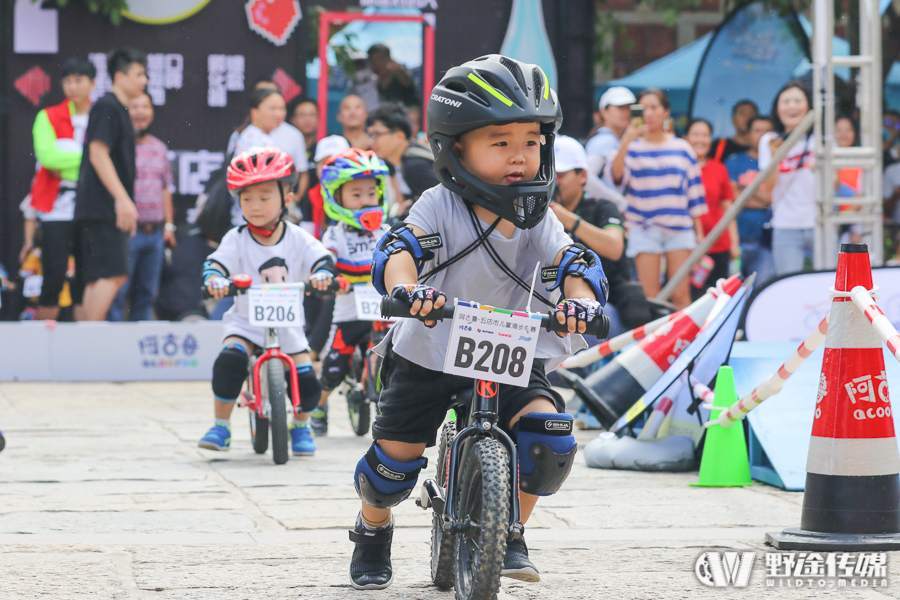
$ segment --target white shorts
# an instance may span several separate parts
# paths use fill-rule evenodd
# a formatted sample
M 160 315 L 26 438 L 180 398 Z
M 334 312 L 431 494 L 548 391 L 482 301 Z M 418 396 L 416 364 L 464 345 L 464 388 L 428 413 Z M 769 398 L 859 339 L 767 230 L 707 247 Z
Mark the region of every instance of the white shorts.
M 239 314 L 233 308 L 224 315 L 222 320 L 224 329 L 223 340 L 230 336 L 237 336 L 248 340 L 259 348 L 265 348 L 265 328 L 250 325 L 248 319 Z M 304 331 L 304 326 L 285 328 L 278 328 L 280 347 L 282 352 L 291 355 L 310 351 L 310 346 Z
M 696 235 L 693 229 L 687 230 L 672 230 L 655 226 L 651 226 L 645 229 L 641 224 L 629 224 L 627 237 L 626 254 L 629 258 L 633 258 L 642 253 L 661 255 L 671 251 L 682 250 L 691 250 L 696 247 Z

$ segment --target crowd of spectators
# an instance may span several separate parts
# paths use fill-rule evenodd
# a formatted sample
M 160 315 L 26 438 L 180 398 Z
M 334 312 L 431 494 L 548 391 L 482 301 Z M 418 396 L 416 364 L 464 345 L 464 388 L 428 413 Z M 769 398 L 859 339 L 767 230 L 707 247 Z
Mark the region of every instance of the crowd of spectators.
M 111 52 L 108 62 L 112 90 L 92 104 L 89 99 L 96 75 L 92 62 L 78 56 L 63 63 L 62 80 L 66 101 L 40 112 L 34 124 L 34 151 L 39 162 L 32 192 L 23 202 L 25 241 L 20 258 L 23 271 L 43 275 L 43 285 L 22 318 L 98 320 L 148 320 L 161 313 L 155 306 L 167 255 L 179 251 L 172 197 L 172 175 L 166 144 L 151 134 L 154 117 L 152 99 L 146 92 L 146 57 L 135 50 Z M 599 253 L 610 281 L 610 309 L 617 327 L 632 328 L 650 320 L 659 304 L 652 300 L 759 173 L 812 106 L 809 90 L 800 82 L 788 82 L 777 95 L 767 116 L 753 102 L 743 99 L 732 108 L 733 136 L 719 139 L 708 120 L 693 119 L 680 137 L 674 128 L 669 99 L 663 90 L 612 87 L 600 97 L 595 128 L 580 140 L 559 135 L 556 142 L 557 198 L 551 209 L 572 237 Z M 437 184 L 431 150 L 422 135 L 421 93 L 408 70 L 392 58 L 387 47 L 378 44 L 354 57 L 356 70 L 336 115 L 338 130 L 319 140 L 320 113 L 316 102 L 300 95 L 287 104 L 275 82 L 260 78 L 250 89 L 246 121 L 230 132 L 225 159 L 256 146 L 271 145 L 290 153 L 302 177 L 288 199 L 289 217 L 319 238 L 328 227 L 318 177 L 325 159 L 349 147 L 371 149 L 390 165 L 390 217 L 401 220 L 423 191 Z M 757 284 L 778 276 L 810 269 L 815 224 L 814 171 L 815 140 L 811 134 L 800 140 L 712 245 L 705 260 L 671 295 L 671 306 L 682 309 L 717 280 L 733 273 L 757 273 Z M 224 190 L 222 170 L 212 175 L 197 206 L 197 223 L 207 254 L 228 227 L 243 224 L 239 208 Z M 900 223 L 900 113 L 887 111 L 884 118 L 884 209 L 887 222 Z M 861 195 L 862 173 L 854 168 L 840 171 L 836 196 Z M 836 121 L 836 143 L 841 146 L 857 145 L 857 124 L 847 114 Z M 218 318 L 229 306 L 226 298 L 217 306 L 198 309 L 205 317 Z M 223 222 L 216 234 L 203 225 L 217 209 Z M 329 307 L 312 297 L 306 310 L 312 314 Z M 323 343 L 327 328 L 309 338 Z M 860 233 L 851 226 L 846 233 L 853 240 Z M 167 319 L 178 315 L 161 311 Z

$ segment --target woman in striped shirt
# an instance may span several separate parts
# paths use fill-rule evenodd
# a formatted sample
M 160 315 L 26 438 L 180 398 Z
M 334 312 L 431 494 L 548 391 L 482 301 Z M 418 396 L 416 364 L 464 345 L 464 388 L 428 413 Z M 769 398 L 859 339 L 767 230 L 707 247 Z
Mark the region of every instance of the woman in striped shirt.
M 643 119 L 635 118 L 623 134 L 620 149 L 612 163 L 610 175 L 616 185 L 624 187 L 627 206 L 625 214 L 628 233 L 627 255 L 634 259 L 639 279 L 647 297 L 655 297 L 660 291 L 661 257 L 665 254 L 668 276 L 672 276 L 685 261 L 703 235 L 699 217 L 707 211 L 700 167 L 693 149 L 687 142 L 667 132 L 670 105 L 667 95 L 660 90 L 649 88 L 638 94 L 638 101 L 643 107 Z M 688 279 L 679 284 L 671 298 L 673 304 L 680 309 L 690 304 Z

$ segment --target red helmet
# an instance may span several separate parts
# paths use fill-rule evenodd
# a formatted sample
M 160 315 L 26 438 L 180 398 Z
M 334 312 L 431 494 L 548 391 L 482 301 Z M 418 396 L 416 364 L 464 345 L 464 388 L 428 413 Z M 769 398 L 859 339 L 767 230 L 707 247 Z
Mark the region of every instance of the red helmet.
M 285 182 L 291 184 L 295 183 L 298 178 L 298 174 L 290 155 L 276 147 L 267 146 L 260 148 L 253 148 L 234 157 L 227 170 L 227 184 L 229 191 L 236 196 L 240 190 L 253 185 L 271 181 Z

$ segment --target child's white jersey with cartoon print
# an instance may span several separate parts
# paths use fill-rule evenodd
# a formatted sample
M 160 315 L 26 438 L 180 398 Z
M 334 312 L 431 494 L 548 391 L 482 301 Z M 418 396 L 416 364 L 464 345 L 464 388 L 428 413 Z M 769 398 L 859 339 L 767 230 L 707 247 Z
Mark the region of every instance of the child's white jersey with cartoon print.
M 276 244 L 269 246 L 262 245 L 253 238 L 246 226 L 234 228 L 225 235 L 220 245 L 208 258 L 223 266 L 229 278 L 241 273 L 252 276 L 252 284 L 290 282 L 304 282 L 309 278 L 313 265 L 330 254 L 324 245 L 303 229 L 289 222 L 284 222 L 285 227 L 281 238 Z M 224 336 L 237 335 L 261 347 L 264 343 L 264 328 L 250 325 L 248 313 L 249 301 L 245 294 L 235 298 L 235 303 L 223 317 Z M 310 350 L 304 331 L 305 317 L 301 311 L 297 327 L 279 329 L 279 333 L 282 350 L 289 354 Z

